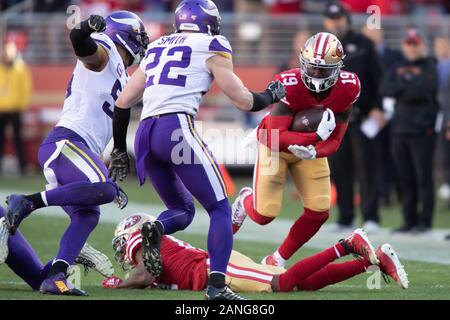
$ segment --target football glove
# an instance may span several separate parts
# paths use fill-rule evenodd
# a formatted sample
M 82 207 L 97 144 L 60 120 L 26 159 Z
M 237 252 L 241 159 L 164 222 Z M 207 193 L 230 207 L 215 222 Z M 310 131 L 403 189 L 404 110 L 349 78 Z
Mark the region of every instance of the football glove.
M 266 90 L 267 93 L 271 95 L 273 103 L 279 102 L 280 100 L 286 96 L 286 90 L 284 86 L 281 82 L 277 80 L 278 81 L 271 82 L 268 86 Z
M 114 181 L 116 181 L 118 177 L 120 181 L 122 181 L 126 178 L 130 171 L 130 160 L 128 155 L 127 152 L 122 152 L 117 149 L 114 149 L 111 153 L 111 157 L 109 167 L 109 177 Z
M 316 154 L 317 154 L 315 147 L 312 145 L 306 146 L 308 147 L 296 145 L 290 145 L 289 147 L 288 145 L 288 150 L 297 157 L 304 160 L 311 160 L 316 158 Z
M 335 128 L 336 126 L 335 118 L 334 114 L 332 110 L 327 108 L 323 114 L 321 122 L 319 124 L 316 132 L 320 139 L 323 141 L 327 140 Z
M 99 15 L 91 15 L 88 19 L 88 25 L 90 29 L 94 32 L 102 32 L 106 30 L 106 19 Z
M 128 202 L 128 198 L 127 194 L 123 191 L 123 189 L 119 187 L 118 194 L 114 201 L 118 206 L 119 209 L 123 209 L 127 206 Z
M 108 289 L 116 289 L 123 281 L 119 277 L 115 276 L 111 276 L 104 279 L 103 278 L 102 284 L 103 288 Z

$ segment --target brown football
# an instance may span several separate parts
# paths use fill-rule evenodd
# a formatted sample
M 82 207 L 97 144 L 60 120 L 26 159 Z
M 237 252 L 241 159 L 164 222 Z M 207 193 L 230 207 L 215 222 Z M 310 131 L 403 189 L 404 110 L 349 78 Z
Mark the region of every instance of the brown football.
M 298 112 L 295 114 L 290 130 L 298 132 L 312 132 L 316 131 L 321 120 L 323 115 L 323 113 L 326 109 L 322 107 L 313 107 Z

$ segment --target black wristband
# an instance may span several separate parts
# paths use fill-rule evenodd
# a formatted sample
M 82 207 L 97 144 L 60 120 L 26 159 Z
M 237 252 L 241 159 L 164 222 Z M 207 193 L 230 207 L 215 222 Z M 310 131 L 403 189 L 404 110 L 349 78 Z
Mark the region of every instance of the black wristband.
M 88 20 L 84 20 L 77 26 L 71 30 L 70 35 L 70 39 L 76 55 L 79 57 L 84 57 L 92 55 L 96 52 L 97 48 L 97 44 L 90 36 L 94 31 L 89 26 Z
M 266 91 L 261 93 L 251 92 L 253 96 L 253 105 L 251 110 L 248 111 L 252 112 L 256 112 L 264 109 L 268 106 L 272 104 L 273 104 L 273 98 L 271 93 L 266 90 Z
M 128 126 L 130 119 L 131 109 L 122 109 L 115 106 L 113 116 L 113 130 L 114 148 L 121 152 L 126 152 L 127 149 L 126 140 Z

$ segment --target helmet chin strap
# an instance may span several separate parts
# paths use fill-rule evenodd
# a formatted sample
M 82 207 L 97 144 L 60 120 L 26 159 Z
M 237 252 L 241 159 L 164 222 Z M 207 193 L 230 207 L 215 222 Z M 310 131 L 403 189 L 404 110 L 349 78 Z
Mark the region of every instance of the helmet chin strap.
M 317 93 L 321 92 L 320 87 L 322 83 L 323 85 L 323 82 L 318 79 L 310 78 L 311 80 L 312 85 L 314 86 L 315 90 Z

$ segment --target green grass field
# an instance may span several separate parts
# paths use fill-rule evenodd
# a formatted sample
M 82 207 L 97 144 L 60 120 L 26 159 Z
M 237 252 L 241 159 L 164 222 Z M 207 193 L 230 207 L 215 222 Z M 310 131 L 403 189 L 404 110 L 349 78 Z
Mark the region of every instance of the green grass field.
M 369 274 L 363 274 L 344 282 L 324 289 L 318 292 L 300 292 L 285 294 L 249 294 L 245 296 L 254 299 L 317 299 L 321 300 L 332 299 L 429 299 L 433 300 L 442 299 L 450 299 L 450 275 L 448 265 L 425 263 L 414 261 L 403 261 L 410 278 L 410 289 L 402 290 L 394 283 L 387 285 L 382 282 L 381 289 L 369 290 L 366 285 Z M 56 252 L 60 237 L 68 222 L 68 218 L 44 217 L 35 214 L 23 222 L 20 228 L 44 262 L 50 260 Z M 94 272 L 90 272 L 87 276 L 82 275 L 81 287 L 91 295 L 86 299 L 203 299 L 202 293 L 198 292 L 151 290 L 106 290 L 101 287 L 102 277 Z M 72 297 L 53 297 L 34 292 L 5 265 L 0 265 L 0 299 L 76 299 Z M 89 243 L 106 254 L 113 260 L 113 254 L 111 246 L 112 235 L 115 225 L 106 223 L 101 223 L 89 238 Z M 275 249 L 275 245 L 256 242 L 235 241 L 235 249 L 242 252 L 258 261 L 266 254 Z M 160 203 L 150 186 L 140 190 L 131 178 L 123 187 L 128 191 L 131 201 L 142 203 Z M 38 177 L 19 180 L 0 180 L 0 189 L 23 190 L 41 190 L 44 183 L 43 179 Z M 400 214 L 397 206 L 382 209 L 383 225 L 392 227 L 400 223 Z M 298 202 L 290 198 L 290 187 L 286 194 L 283 214 L 284 218 L 294 218 L 300 210 Z M 183 232 L 176 235 L 180 239 L 187 241 L 198 247 L 206 248 L 206 237 Z M 450 228 L 449 214 L 447 210 L 437 210 L 435 224 L 441 228 Z M 292 263 L 303 257 L 313 254 L 315 250 L 303 248 L 289 261 Z M 249 180 L 237 180 L 238 186 L 248 184 Z M 118 275 L 123 276 L 118 266 L 114 263 Z

